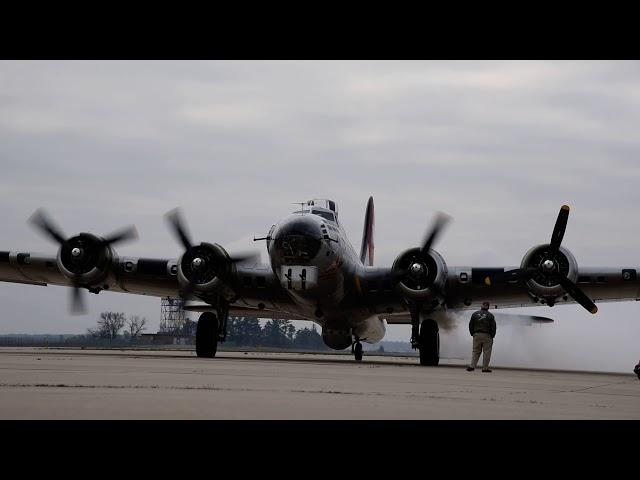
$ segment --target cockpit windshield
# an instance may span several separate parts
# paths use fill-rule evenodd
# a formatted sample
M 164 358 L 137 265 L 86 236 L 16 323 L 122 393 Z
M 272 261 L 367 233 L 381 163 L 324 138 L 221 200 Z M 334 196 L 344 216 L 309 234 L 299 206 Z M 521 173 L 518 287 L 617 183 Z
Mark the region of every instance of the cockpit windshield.
M 323 210 L 313 209 L 311 213 L 318 215 L 329 221 L 335 222 L 335 217 L 333 213 L 331 212 L 325 211 Z

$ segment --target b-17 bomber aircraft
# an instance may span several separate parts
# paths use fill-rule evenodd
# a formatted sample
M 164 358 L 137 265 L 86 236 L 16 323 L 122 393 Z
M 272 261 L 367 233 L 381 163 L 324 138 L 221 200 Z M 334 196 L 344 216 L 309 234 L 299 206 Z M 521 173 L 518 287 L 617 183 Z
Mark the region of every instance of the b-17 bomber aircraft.
M 273 226 L 265 237 L 256 239 L 266 241 L 269 265 L 260 265 L 255 254 L 233 256 L 216 243 L 195 243 L 189 234 L 183 217 L 177 209 L 166 214 L 168 223 L 184 250 L 178 259 L 125 257 L 117 255 L 113 245 L 138 236 L 133 226 L 103 237 L 88 233 L 67 237 L 42 210 L 36 211 L 29 221 L 59 245 L 57 255 L 14 251 L 0 251 L 0 281 L 44 286 L 51 284 L 71 287 L 71 308 L 76 313 L 84 311 L 83 290 L 95 293 L 107 291 L 189 300 L 184 309 L 200 312 L 196 335 L 196 352 L 199 357 L 215 357 L 218 343 L 225 340 L 229 315 L 314 321 L 321 327 L 324 344 L 335 350 L 351 348 L 357 362 L 363 358 L 361 342 L 376 343 L 384 337 L 386 324 L 412 324 L 411 345 L 420 352 L 420 365 L 439 365 L 439 329 L 450 311 L 476 309 L 486 300 L 496 309 L 577 302 L 593 315 L 598 311 L 594 301 L 638 300 L 640 283 L 635 267 L 580 268 L 571 252 L 561 245 L 568 219 L 569 206 L 561 206 L 549 243 L 533 246 L 523 257 L 519 267 L 450 267 L 433 247 L 450 217 L 443 214 L 438 215 L 419 246 L 401 252 L 390 267 L 374 266 L 374 201 L 368 198 L 361 247 L 358 255 L 349 242 L 339 218 L 336 203 L 323 198 L 300 203 L 300 208 Z M 543 317 L 530 317 L 532 321 L 552 321 Z

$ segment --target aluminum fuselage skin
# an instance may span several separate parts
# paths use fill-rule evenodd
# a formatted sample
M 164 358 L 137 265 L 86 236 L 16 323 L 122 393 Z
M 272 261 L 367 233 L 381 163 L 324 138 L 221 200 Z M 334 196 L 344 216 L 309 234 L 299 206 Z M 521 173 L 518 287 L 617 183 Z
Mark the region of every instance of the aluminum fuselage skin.
M 313 320 L 324 328 L 352 333 L 364 341 L 375 343 L 383 338 L 385 331 L 384 322 L 378 318 L 376 314 L 355 301 L 358 294 L 358 280 L 363 274 L 364 267 L 337 218 L 333 221 L 313 213 L 294 213 L 285 218 L 274 226 L 267 241 L 267 248 L 272 271 L 294 303 L 299 306 L 299 311 L 307 318 Z M 319 249 L 310 256 L 287 256 L 279 244 L 289 232 L 305 232 L 311 242 L 319 242 Z M 286 266 L 292 266 L 316 268 L 317 280 L 304 288 L 288 288 L 288 280 L 286 276 Z

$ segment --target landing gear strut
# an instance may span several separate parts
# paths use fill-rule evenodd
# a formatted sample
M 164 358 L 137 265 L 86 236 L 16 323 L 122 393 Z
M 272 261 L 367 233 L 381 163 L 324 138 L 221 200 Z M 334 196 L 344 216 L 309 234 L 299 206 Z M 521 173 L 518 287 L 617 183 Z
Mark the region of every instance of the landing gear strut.
M 352 345 L 352 352 L 354 355 L 356 361 L 359 362 L 362 360 L 363 356 L 363 348 L 358 337 L 355 337 L 355 341 Z
M 203 312 L 200 317 L 197 324 L 196 335 L 196 353 L 198 357 L 212 358 L 216 356 L 218 337 L 218 319 L 215 313 L 211 312 Z

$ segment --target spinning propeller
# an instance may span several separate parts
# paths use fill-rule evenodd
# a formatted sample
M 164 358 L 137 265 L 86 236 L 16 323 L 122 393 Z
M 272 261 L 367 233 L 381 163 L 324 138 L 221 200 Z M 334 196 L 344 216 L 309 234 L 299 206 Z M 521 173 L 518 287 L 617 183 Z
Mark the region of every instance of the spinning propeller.
M 531 259 L 527 267 L 512 270 L 493 276 L 494 282 L 527 281 L 531 279 L 542 285 L 550 286 L 559 284 L 573 299 L 591 313 L 595 314 L 598 309 L 594 302 L 567 276 L 568 270 L 568 264 L 566 256 L 559 250 L 565 232 L 569 214 L 569 206 L 563 205 L 560 210 L 551 237 L 550 244 L 541 247 Z
M 219 286 L 220 282 L 231 283 L 233 279 L 230 275 L 233 265 L 249 260 L 259 260 L 259 253 L 255 252 L 251 253 L 238 254 L 231 256 L 219 245 L 202 242 L 198 245 L 194 245 L 188 232 L 184 218 L 179 209 L 175 208 L 165 215 L 171 231 L 184 248 L 184 252 L 181 256 L 178 265 L 180 282 L 182 286 L 182 296 L 186 299 L 196 291 L 207 292 L 215 289 Z
M 438 272 L 438 268 L 436 262 L 430 253 L 431 248 L 435 245 L 437 239 L 446 225 L 451 220 L 450 216 L 440 212 L 437 215 L 431 227 L 425 234 L 421 247 L 408 250 L 396 260 L 394 268 L 395 270 L 394 277 L 400 281 L 401 288 L 412 297 L 419 296 L 416 292 L 430 289 L 435 293 L 439 293 L 439 289 L 435 282 Z
M 101 237 L 88 233 L 83 233 L 67 238 L 63 232 L 41 207 L 30 217 L 29 222 L 44 235 L 59 245 L 58 266 L 63 275 L 71 279 L 73 287 L 70 298 L 70 310 L 72 314 L 79 314 L 86 313 L 85 302 L 81 288 L 99 284 L 106 276 L 110 268 L 113 255 L 111 247 L 116 244 L 139 238 L 135 226 L 125 227 L 110 234 L 105 237 Z

